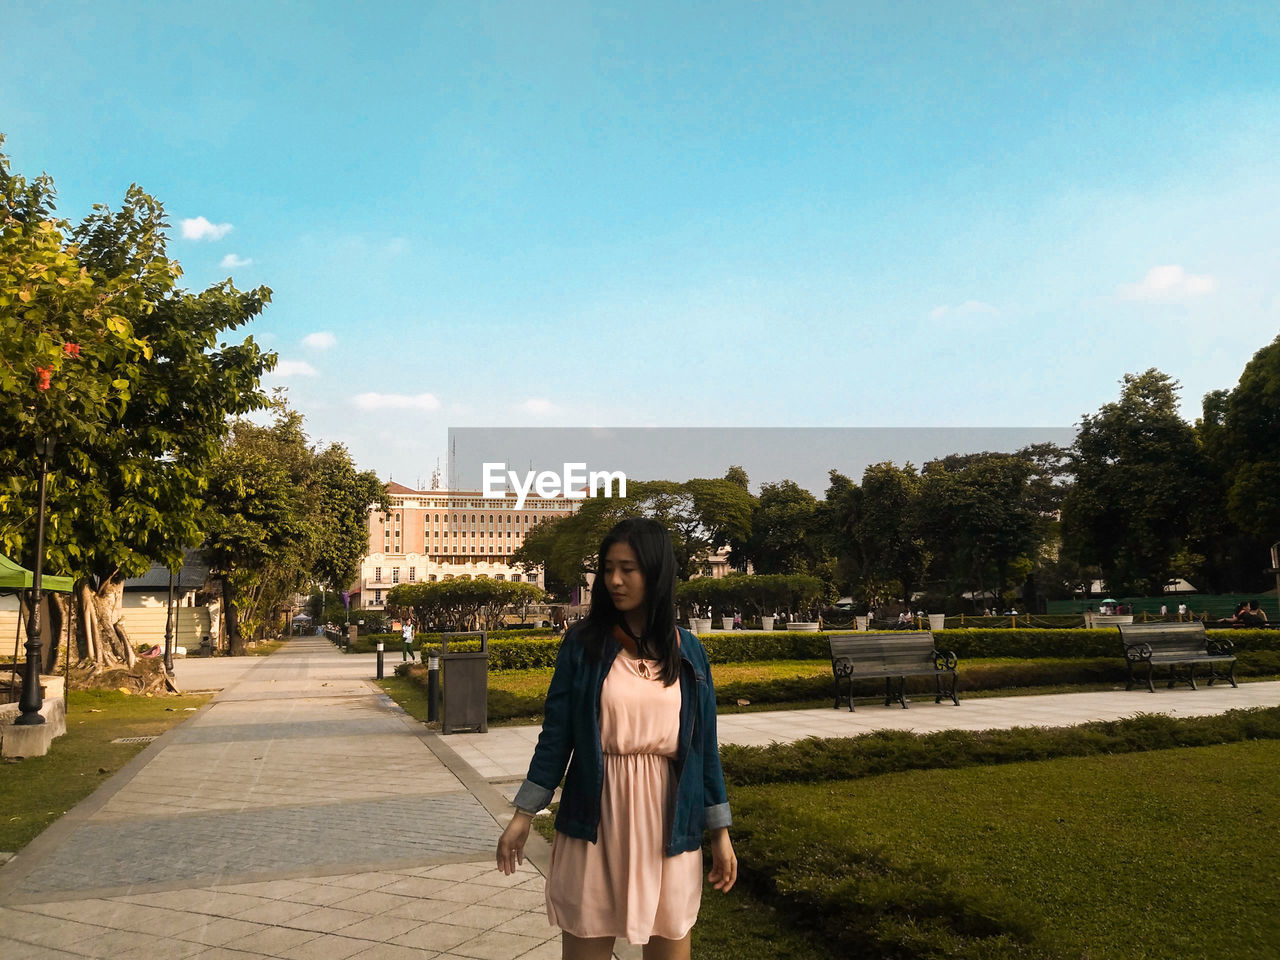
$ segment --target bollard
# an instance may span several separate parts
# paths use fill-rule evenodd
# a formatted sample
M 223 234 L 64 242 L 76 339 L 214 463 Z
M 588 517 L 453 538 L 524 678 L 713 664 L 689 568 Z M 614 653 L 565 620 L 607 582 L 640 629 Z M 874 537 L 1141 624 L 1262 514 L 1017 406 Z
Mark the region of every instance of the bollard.
M 431 650 L 428 660 L 428 722 L 436 722 L 438 718 L 439 692 L 439 679 L 440 661 L 437 651 Z
M 377 659 L 376 674 L 376 678 L 380 680 L 384 678 L 384 645 L 382 641 L 377 641 L 376 646 Z

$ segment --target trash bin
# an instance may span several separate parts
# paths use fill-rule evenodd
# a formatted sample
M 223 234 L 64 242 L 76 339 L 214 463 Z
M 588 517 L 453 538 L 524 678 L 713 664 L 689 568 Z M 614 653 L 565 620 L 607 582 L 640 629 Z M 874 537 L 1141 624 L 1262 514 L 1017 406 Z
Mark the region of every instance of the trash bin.
M 214 648 L 212 638 L 208 635 L 204 635 L 199 646 L 199 656 L 204 657 L 211 657 L 214 652 Z
M 487 690 L 488 666 L 487 631 L 448 632 L 441 634 L 440 679 L 443 700 L 441 718 L 442 734 L 459 732 L 487 732 Z M 482 648 L 478 651 L 449 652 L 450 639 L 456 640 L 465 639 L 479 639 Z

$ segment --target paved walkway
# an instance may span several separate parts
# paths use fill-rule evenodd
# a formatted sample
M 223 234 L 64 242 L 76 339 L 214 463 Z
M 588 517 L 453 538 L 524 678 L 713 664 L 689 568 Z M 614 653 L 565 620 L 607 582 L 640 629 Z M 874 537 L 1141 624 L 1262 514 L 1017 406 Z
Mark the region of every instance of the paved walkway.
M 181 661 L 176 670 L 182 687 L 223 691 L 192 718 L 152 744 L 91 797 L 52 826 L 0 872 L 0 955 L 34 960 L 104 957 L 144 960 L 404 960 L 422 958 L 486 960 L 535 960 L 559 957 L 558 932 L 546 923 L 542 881 L 550 860 L 547 844 L 533 836 L 524 869 L 508 879 L 492 868 L 492 847 L 510 812 L 506 801 L 524 775 L 538 728 L 494 728 L 486 735 L 437 736 L 406 716 L 371 683 L 373 656 L 343 656 L 324 640 L 295 639 L 272 657 Z M 1066 724 L 1157 711 L 1189 716 L 1280 702 L 1280 683 L 1252 683 L 1238 688 L 1090 693 L 961 701 L 961 706 L 917 702 L 908 710 L 871 705 L 848 710 L 783 711 L 722 716 L 719 729 L 722 742 L 756 743 L 853 734 L 880 728 L 924 730 Z M 638 949 L 622 947 L 619 957 L 638 957 Z
M 418 960 L 422 958 L 493 960 L 559 958 L 559 933 L 546 919 L 538 860 L 546 867 L 546 844 L 536 837 L 525 868 L 508 879 L 493 869 L 492 850 L 509 810 L 501 795 L 369 683 L 373 658 L 342 656 L 325 640 L 297 639 L 269 658 L 181 661 L 175 671 L 184 690 L 226 685 L 212 703 L 147 748 L 100 790 L 35 840 L 0 872 L 0 955 L 31 960 L 97 957 L 145 960 L 256 960 L 269 957 L 320 960 Z

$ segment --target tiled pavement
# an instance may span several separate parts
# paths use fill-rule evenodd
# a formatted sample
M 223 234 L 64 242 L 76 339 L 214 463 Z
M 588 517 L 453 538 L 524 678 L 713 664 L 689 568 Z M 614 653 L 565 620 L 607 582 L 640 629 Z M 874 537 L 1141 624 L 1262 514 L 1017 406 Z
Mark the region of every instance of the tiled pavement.
M 436 736 L 406 717 L 366 679 L 374 672 L 372 656 L 343 656 L 323 640 L 300 639 L 267 659 L 186 661 L 178 665 L 178 681 L 187 689 L 222 688 L 215 701 L 149 747 L 94 795 L 57 822 L 0 871 L 0 956 L 17 960 L 68 960 L 85 957 L 190 960 L 470 958 L 474 960 L 537 960 L 559 956 L 558 933 L 546 920 L 542 893 L 548 846 L 534 836 L 523 869 L 508 879 L 493 869 L 491 851 L 509 811 L 501 793 L 512 794 L 526 768 L 538 728 L 493 728 L 485 735 Z M 722 742 L 763 743 L 891 728 L 922 730 L 1068 724 L 1156 711 L 1188 716 L 1280 702 L 1280 683 L 1255 683 L 1229 688 L 1094 693 L 966 700 L 958 707 L 917 701 L 909 710 L 870 705 L 848 710 L 784 711 L 723 716 L 718 724 Z M 638 956 L 637 950 L 623 946 L 618 956 Z
M 558 931 L 547 922 L 542 893 L 547 844 L 533 836 L 524 868 L 508 879 L 493 867 L 492 850 L 509 810 L 500 794 L 422 726 L 406 717 L 366 679 L 374 673 L 372 657 L 343 656 L 324 640 L 298 639 L 268 659 L 179 661 L 177 679 L 185 689 L 224 688 L 212 703 L 147 748 L 93 796 L 67 814 L 0 871 L 0 956 L 24 960 L 85 957 L 190 960 L 470 958 L 474 960 L 538 960 L 560 956 Z

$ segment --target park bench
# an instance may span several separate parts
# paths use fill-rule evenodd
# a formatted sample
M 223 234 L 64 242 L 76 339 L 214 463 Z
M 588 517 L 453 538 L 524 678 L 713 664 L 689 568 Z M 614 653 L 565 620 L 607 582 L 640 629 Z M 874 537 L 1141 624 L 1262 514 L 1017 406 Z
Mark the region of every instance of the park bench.
M 1137 678 L 1136 669 L 1146 665 L 1145 681 L 1150 692 L 1154 692 L 1153 677 L 1156 666 L 1169 667 L 1168 687 L 1173 688 L 1176 683 L 1183 682 L 1196 689 L 1195 670 L 1197 665 L 1207 664 L 1209 668 L 1208 682 L 1211 686 L 1215 680 L 1228 680 L 1234 688 L 1238 686 L 1234 674 L 1236 658 L 1230 639 L 1208 639 L 1203 622 L 1167 623 L 1156 622 L 1118 626 L 1128 666 L 1128 689 L 1132 689 Z M 1226 675 L 1218 671 L 1219 665 L 1230 667 Z
M 849 634 L 831 634 L 829 639 L 835 685 L 835 708 L 839 709 L 842 699 L 853 712 L 853 684 L 855 680 L 885 678 L 885 706 L 896 700 L 904 708 L 908 707 L 905 692 L 906 676 L 935 676 L 936 704 L 948 695 L 957 706 L 956 675 L 957 658 L 953 652 L 938 652 L 931 632 L 909 632 L 875 633 L 860 632 Z M 945 674 L 950 676 L 949 690 L 944 691 L 942 679 Z

